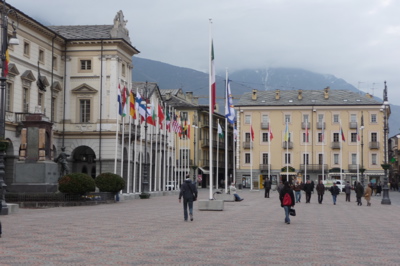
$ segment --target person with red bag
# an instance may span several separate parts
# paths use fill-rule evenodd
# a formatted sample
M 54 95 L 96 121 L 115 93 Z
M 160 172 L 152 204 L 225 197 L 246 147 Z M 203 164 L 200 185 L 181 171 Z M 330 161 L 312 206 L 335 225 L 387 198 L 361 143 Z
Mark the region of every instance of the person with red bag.
M 290 219 L 289 214 L 291 207 L 293 207 L 295 206 L 295 202 L 293 190 L 290 187 L 289 182 L 285 181 L 283 189 L 280 192 L 280 197 L 281 207 L 283 207 L 285 212 L 285 222 L 286 224 L 290 224 Z

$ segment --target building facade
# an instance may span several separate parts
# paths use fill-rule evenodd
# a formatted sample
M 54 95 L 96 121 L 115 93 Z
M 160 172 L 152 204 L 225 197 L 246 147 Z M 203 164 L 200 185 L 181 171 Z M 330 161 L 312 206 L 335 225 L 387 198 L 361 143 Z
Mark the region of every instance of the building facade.
M 384 114 L 382 110 L 382 103 L 376 100 L 371 96 L 348 91 L 330 90 L 329 87 L 319 91 L 306 90 L 290 91 L 259 91 L 255 90 L 242 96 L 236 106 L 238 115 L 237 124 L 239 135 L 237 145 L 237 182 L 241 182 L 245 187 L 251 187 L 251 181 L 254 187 L 258 188 L 265 177 L 271 177 L 274 185 L 280 180 L 287 181 L 300 180 L 304 182 L 306 178 L 314 181 L 340 179 L 352 182 L 365 180 L 374 182 L 381 181 L 384 175 L 381 165 L 384 158 L 384 136 L 383 132 Z

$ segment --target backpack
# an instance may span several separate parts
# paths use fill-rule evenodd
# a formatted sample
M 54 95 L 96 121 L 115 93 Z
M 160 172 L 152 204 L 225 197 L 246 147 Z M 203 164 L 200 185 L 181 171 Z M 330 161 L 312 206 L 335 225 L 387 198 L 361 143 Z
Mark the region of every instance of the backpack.
M 282 206 L 291 206 L 292 204 L 291 195 L 290 197 L 289 193 L 286 193 L 284 196 L 282 204 L 284 205 Z

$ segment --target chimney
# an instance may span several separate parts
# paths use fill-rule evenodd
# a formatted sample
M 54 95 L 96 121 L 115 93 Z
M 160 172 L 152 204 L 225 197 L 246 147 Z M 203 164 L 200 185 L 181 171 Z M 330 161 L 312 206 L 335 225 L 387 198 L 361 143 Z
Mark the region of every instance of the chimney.
M 298 90 L 298 100 L 302 100 L 303 96 L 302 95 L 302 90 Z
M 280 91 L 278 88 L 275 92 L 275 99 L 278 100 L 280 99 Z
M 193 97 L 193 99 L 192 103 L 196 105 L 198 105 L 198 101 L 199 97 L 198 96 L 194 96 L 196 97 Z
M 252 91 L 252 100 L 257 100 L 257 91 L 258 90 L 254 89 Z
M 171 99 L 171 92 L 166 92 L 165 100 L 167 101 Z
M 193 96 L 193 92 L 186 92 L 186 99 L 188 102 L 192 102 Z
M 327 99 L 329 98 L 329 93 L 330 87 L 329 86 L 325 88 L 324 91 L 324 98 Z
M 374 97 L 370 94 L 368 93 L 367 92 L 365 96 L 370 99 L 372 99 Z

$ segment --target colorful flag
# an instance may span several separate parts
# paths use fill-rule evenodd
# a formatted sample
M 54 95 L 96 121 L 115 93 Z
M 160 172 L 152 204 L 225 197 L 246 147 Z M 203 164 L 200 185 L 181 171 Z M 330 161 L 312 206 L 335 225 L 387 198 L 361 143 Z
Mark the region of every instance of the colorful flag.
M 170 113 L 168 112 L 166 112 L 166 129 L 169 133 L 170 132 L 171 124 L 170 117 Z
M 286 126 L 284 136 L 284 141 L 289 141 L 289 134 L 288 123 L 286 123 Z
M 7 49 L 5 53 L 5 59 L 4 72 L 4 76 L 7 76 L 8 75 L 8 71 L 9 71 L 8 67 L 10 60 L 9 54 L 9 50 Z
M 229 123 L 234 124 L 235 122 L 235 113 L 232 97 L 230 86 L 230 82 L 228 78 L 226 89 L 226 95 L 225 112 L 225 116 L 227 119 Z
M 132 90 L 130 92 L 130 98 L 129 96 L 130 102 L 130 116 L 134 119 L 136 119 L 136 109 L 135 100 L 135 96 Z
M 118 110 L 119 108 L 119 115 L 122 116 L 122 105 L 121 94 L 120 85 L 118 85 L 118 95 L 117 99 L 119 107 Z
M 190 120 L 188 120 L 187 131 L 187 136 L 190 140 Z
M 162 108 L 159 102 L 158 104 L 158 115 L 160 127 L 162 130 L 163 126 L 163 122 L 165 118 Z
M 211 108 L 211 113 L 214 113 L 214 111 L 216 104 L 216 86 L 215 75 L 214 56 L 213 41 L 211 41 L 211 64 L 210 83 L 210 87 L 211 103 L 210 110 Z
M 176 133 L 181 133 L 182 129 L 181 131 L 181 126 L 177 120 L 177 116 L 178 115 L 174 114 L 173 115 L 172 130 Z
M 251 132 L 251 138 L 253 142 L 254 140 L 254 132 L 251 124 L 251 130 L 250 134 Z
M 224 136 L 224 134 L 221 126 L 218 122 L 218 136 L 221 138 L 225 137 Z
M 269 124 L 269 128 L 268 126 L 269 130 L 269 136 L 271 142 L 273 138 L 273 134 L 270 122 Z
M 345 137 L 344 133 L 342 129 L 342 127 L 340 127 L 340 134 L 343 142 L 344 140 L 345 142 Z
M 126 89 L 125 85 L 122 91 L 121 99 L 122 103 L 122 116 L 125 117 L 127 113 L 127 109 L 129 98 L 129 96 L 127 88 Z

